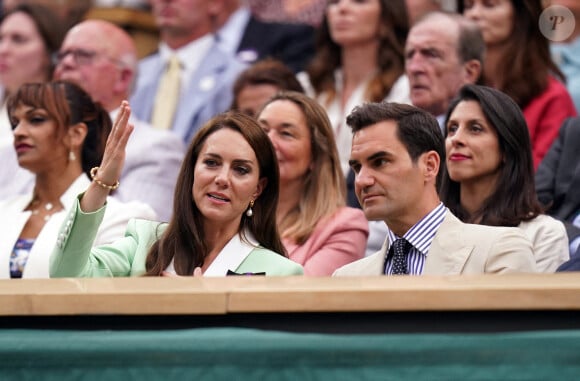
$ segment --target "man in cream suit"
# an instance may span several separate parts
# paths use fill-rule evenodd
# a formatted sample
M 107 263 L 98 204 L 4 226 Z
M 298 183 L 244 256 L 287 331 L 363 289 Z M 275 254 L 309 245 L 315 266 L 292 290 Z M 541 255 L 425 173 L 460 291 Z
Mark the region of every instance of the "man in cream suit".
M 371 220 L 383 220 L 388 228 L 386 240 L 381 250 L 372 255 L 338 269 L 334 274 L 338 276 L 362 276 L 388 274 L 427 274 L 444 275 L 521 272 L 535 272 L 535 264 L 530 243 L 519 229 L 466 224 L 457 219 L 440 201 L 437 190 L 441 164 L 444 160 L 444 142 L 436 119 L 427 112 L 412 106 L 393 103 L 368 103 L 354 109 L 347 119 L 347 123 L 353 130 L 353 141 L 350 164 L 355 173 L 355 191 L 367 218 Z
M 160 34 L 161 41 L 158 52 L 142 60 L 139 64 L 139 74 L 135 90 L 131 99 L 132 114 L 142 120 L 150 122 L 154 127 L 163 128 L 155 119 L 156 112 L 169 117 L 168 128 L 187 144 L 203 124 L 216 114 L 228 110 L 233 98 L 232 87 L 237 75 L 247 67 L 221 48 L 213 32 L 218 26 L 215 20 L 224 4 L 222 0 L 151 0 L 152 9 Z M 177 59 L 179 63 L 178 99 L 176 105 L 172 102 L 171 112 L 158 112 L 155 107 L 159 105 L 158 90 L 165 88 L 163 84 L 168 82 L 164 75 L 168 71 L 173 59 Z

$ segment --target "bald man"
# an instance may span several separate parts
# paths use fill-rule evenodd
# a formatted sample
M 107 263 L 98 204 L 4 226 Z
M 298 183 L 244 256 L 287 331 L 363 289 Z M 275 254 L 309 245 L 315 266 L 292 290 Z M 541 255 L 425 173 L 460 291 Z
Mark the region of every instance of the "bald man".
M 111 23 L 101 20 L 87 20 L 76 25 L 66 35 L 56 60 L 55 79 L 69 80 L 78 84 L 108 111 L 114 119 L 122 100 L 128 99 L 135 79 L 138 59 L 135 45 L 131 37 L 122 29 Z M 185 149 L 182 140 L 169 132 L 156 130 L 147 124 L 133 117 L 131 122 L 136 127 L 127 145 L 125 168 L 120 179 L 121 187 L 112 195 L 123 201 L 139 200 L 152 206 L 161 220 L 168 221 L 172 212 L 174 188 Z

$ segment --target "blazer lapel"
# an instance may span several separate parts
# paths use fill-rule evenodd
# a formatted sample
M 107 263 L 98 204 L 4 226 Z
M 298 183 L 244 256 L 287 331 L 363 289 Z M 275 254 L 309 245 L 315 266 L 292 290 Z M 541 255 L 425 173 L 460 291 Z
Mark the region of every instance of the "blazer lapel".
M 464 224 L 449 211 L 438 230 L 434 238 L 428 253 L 423 271 L 424 275 L 456 275 L 461 274 L 466 263 L 474 248 L 474 245 L 464 245 L 462 238 L 462 232 Z
M 21 233 L 24 226 L 32 213 L 21 211 L 30 200 L 30 196 L 22 196 L 19 199 L 15 208 L 11 208 L 11 210 L 3 213 L 2 221 L 0 221 L 0 231 L 2 231 L 2 239 L 0 239 L 0 279 L 6 279 L 10 278 L 9 266 L 11 253 Z M 25 202 L 20 202 L 21 200 Z
M 204 276 L 210 277 L 211 276 L 225 276 L 228 270 L 235 271 L 246 258 L 254 248 L 258 245 L 250 234 L 246 232 L 246 237 L 254 246 L 248 244 L 242 241 L 240 235 L 236 234 L 221 251 L 204 273 Z

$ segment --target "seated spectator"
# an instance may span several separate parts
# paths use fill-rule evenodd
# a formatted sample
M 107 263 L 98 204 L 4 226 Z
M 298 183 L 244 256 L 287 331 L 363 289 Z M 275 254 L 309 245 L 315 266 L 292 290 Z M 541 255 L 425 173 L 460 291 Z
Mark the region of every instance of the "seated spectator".
M 223 5 L 214 20 L 217 28 L 216 34 L 221 47 L 227 52 L 243 62 L 250 64 L 266 58 L 273 58 L 281 61 L 295 72 L 303 70 L 314 54 L 315 30 L 311 25 L 293 23 L 267 22 L 261 20 L 252 14 L 250 8 L 242 4 L 241 0 L 223 0 Z
M 268 138 L 254 119 L 239 113 L 220 114 L 206 123 L 199 131 L 190 145 L 179 175 L 174 199 L 172 219 L 168 224 L 134 219 L 128 223 L 125 237 L 108 245 L 91 248 L 97 228 L 108 206 L 106 200 L 112 184 L 116 184 L 122 170 L 125 146 L 133 128 L 128 123 L 130 111 L 128 103 L 124 102 L 109 138 L 101 164 L 86 191 L 79 196 L 66 221 L 61 228 L 61 235 L 50 261 L 50 277 L 89 277 L 178 275 L 183 276 L 224 276 L 234 271 L 239 274 L 258 273 L 262 275 L 298 275 L 303 273 L 301 266 L 285 258 L 283 247 L 276 229 L 275 218 L 279 183 L 274 150 Z
M 523 111 L 531 138 L 534 167 L 536 169 L 557 135 L 561 125 L 566 118 L 577 114 L 572 100 L 563 83 L 565 77 L 551 58 L 548 39 L 541 33 L 538 23 L 542 10 L 542 0 L 502 0 L 491 2 L 484 0 L 459 0 L 459 6 L 465 16 L 475 21 L 481 29 L 486 46 L 486 53 L 483 72 L 483 84 L 493 87 L 512 97 Z
M 443 133 L 445 115 L 450 103 L 464 84 L 477 84 L 481 75 L 485 50 L 485 44 L 482 36 L 476 24 L 460 15 L 441 12 L 432 12 L 419 19 L 410 29 L 405 48 L 405 70 L 410 86 L 410 97 L 412 104 L 430 113 L 437 118 Z
M 368 223 L 361 209 L 345 207 L 345 190 L 344 177 L 341 170 L 330 123 L 323 108 L 314 100 L 303 94 L 292 92 L 281 92 L 268 101 L 257 117 L 259 122 L 270 138 L 275 149 L 280 173 L 280 195 L 277 207 L 277 225 L 290 258 L 304 267 L 305 274 L 320 276 L 331 275 L 338 267 L 363 257 L 368 233 Z
M 111 121 L 107 112 L 92 101 L 85 92 L 75 85 L 65 82 L 50 82 L 42 84 L 25 84 L 9 99 L 8 110 L 14 133 L 14 145 L 20 165 L 34 174 L 34 187 L 31 193 L 0 202 L 0 223 L 3 233 L 0 242 L 0 278 L 47 278 L 49 274 L 49 253 L 57 241 L 59 228 L 65 219 L 68 210 L 73 208 L 76 195 L 84 190 L 90 183 L 91 169 L 101 161 L 106 140 L 111 128 Z M 124 226 L 133 217 L 155 219 L 154 211 L 144 204 L 134 202 L 123 204 L 107 198 L 108 208 L 100 228 L 94 232 L 94 244 L 105 244 L 123 236 Z
M 561 222 L 544 214 L 535 192 L 533 164 L 528 129 L 520 109 L 510 97 L 489 87 L 468 85 L 461 89 L 458 97 L 451 105 L 446 121 L 446 170 L 442 179 L 441 199 L 456 216 L 464 222 L 494 226 L 520 227 L 532 244 L 537 268 L 539 272 L 553 272 L 564 262 L 569 259 L 568 242 L 565 229 Z
M 281 62 L 273 59 L 265 59 L 254 64 L 242 72 L 237 78 L 233 86 L 234 99 L 231 108 L 242 112 L 251 116 L 256 116 L 257 113 L 269 99 L 281 90 L 289 91 L 304 92 L 302 87 L 291 70 Z
M 408 29 L 408 24 L 405 0 L 375 0 L 362 2 L 350 1 L 327 2 L 324 19 L 319 32 L 316 54 L 306 71 L 297 75 L 307 94 L 315 98 L 327 111 L 334 133 L 343 174 L 347 175 L 349 168 L 348 162 L 352 138 L 344 119 L 354 107 L 366 101 L 378 102 L 383 100 L 410 103 L 408 80 L 404 74 L 404 47 Z
M 570 244 L 570 254 L 575 253 L 580 245 L 580 192 L 578 192 L 580 177 L 578 153 L 580 149 L 580 117 L 567 119 L 561 127 L 557 138 L 540 164 L 535 176 L 535 184 L 539 200 L 546 209 L 546 213 L 561 221 L 565 224 Z
M 413 106 L 385 102 L 381 103 L 367 103 L 356 108 L 346 120 L 353 131 L 353 144 L 350 162 L 355 174 L 355 191 L 368 220 L 383 220 L 388 228 L 388 233 L 381 251 L 339 269 L 333 274 L 339 276 L 355 276 L 411 274 L 449 275 L 468 274 L 524 272 L 536 272 L 536 267 L 531 245 L 521 229 L 510 227 L 495 227 L 463 223 L 444 206 L 437 193 L 437 184 L 441 177 L 440 166 L 445 154 L 445 146 L 438 123 L 430 114 Z
M 8 97 L 16 92 L 21 85 L 28 82 L 44 82 L 50 80 L 53 69 L 51 54 L 57 51 L 62 41 L 63 33 L 58 24 L 53 23 L 56 17 L 50 9 L 38 4 L 22 4 L 11 6 L 9 11 L 3 15 L 0 24 L 0 182 L 0 200 L 27 193 L 32 189 L 34 182 L 34 175 L 19 166 L 13 144 L 13 136 L 6 106 Z
M 442 12 L 432 12 L 419 19 L 411 28 L 405 45 L 405 72 L 409 79 L 410 91 L 410 96 L 412 104 L 430 113 L 437 119 L 443 132 L 445 113 L 451 101 L 464 84 L 476 83 L 480 77 L 485 47 L 480 31 L 474 23 L 457 14 L 450 14 Z M 381 248 L 387 233 L 387 228 L 382 221 L 370 221 L 366 255 L 371 255 Z M 354 189 L 354 174 L 351 170 L 347 178 L 348 195 L 349 199 L 348 206 L 358 206 Z M 434 54 L 438 59 L 433 59 Z
M 122 101 L 129 97 L 137 72 L 137 52 L 133 40 L 124 30 L 109 22 L 101 20 L 88 20 L 80 23 L 68 31 L 56 59 L 55 78 L 74 82 L 88 92 L 94 101 L 99 102 L 110 114 L 113 120 L 116 116 Z M 144 122 L 136 118 L 131 118 L 130 122 L 135 128 L 127 145 L 126 159 L 122 174 L 119 180 L 124 185 L 113 193 L 113 197 L 122 201 L 138 200 L 148 204 L 155 210 L 161 221 L 170 221 L 174 190 L 181 162 L 185 154 L 185 147 L 181 139 L 167 131 L 156 130 Z
M 222 48 L 213 33 L 221 2 L 210 0 L 186 0 L 180 1 L 150 0 L 153 14 L 159 30 L 160 42 L 158 51 L 140 61 L 138 68 L 139 73 L 131 100 L 133 114 L 139 119 L 150 123 L 153 127 L 170 131 L 178 136 L 188 145 L 198 129 L 216 114 L 227 110 L 232 102 L 232 87 L 236 76 L 247 67 Z

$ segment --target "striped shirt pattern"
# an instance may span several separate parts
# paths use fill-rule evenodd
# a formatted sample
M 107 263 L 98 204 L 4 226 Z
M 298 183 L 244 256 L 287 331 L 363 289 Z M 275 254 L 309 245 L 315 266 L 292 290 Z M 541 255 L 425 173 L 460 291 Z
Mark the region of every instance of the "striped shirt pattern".
M 410 275 L 418 275 L 422 274 L 425 261 L 434 237 L 444 219 L 448 209 L 441 202 L 439 205 L 419 221 L 404 234 L 403 238 L 413 245 L 407 257 L 407 268 Z M 390 247 L 395 240 L 399 238 L 389 228 L 388 233 L 389 245 L 386 249 L 385 258 L 385 275 L 392 275 L 392 255 L 389 256 Z

